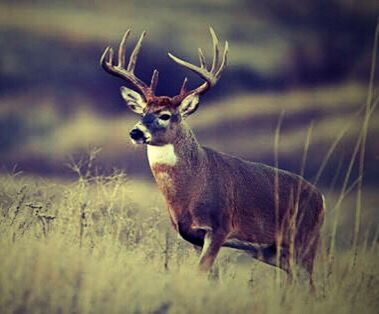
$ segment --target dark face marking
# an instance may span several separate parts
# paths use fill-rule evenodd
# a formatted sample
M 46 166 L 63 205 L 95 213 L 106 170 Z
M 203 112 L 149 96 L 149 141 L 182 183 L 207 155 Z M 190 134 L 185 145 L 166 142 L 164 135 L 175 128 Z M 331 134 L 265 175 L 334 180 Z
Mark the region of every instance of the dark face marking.
M 154 113 L 146 113 L 141 120 L 142 124 L 153 134 L 156 132 L 161 132 L 165 130 L 169 125 L 168 118 L 168 120 L 164 120 L 160 119 L 160 114 Z
M 181 119 L 180 113 L 174 108 L 153 108 L 148 109 L 143 115 L 140 120 L 135 126 L 130 134 L 130 136 L 135 143 L 157 145 L 163 145 L 168 144 L 173 142 L 176 136 L 177 131 L 180 125 Z M 139 136 L 137 139 L 137 131 L 134 130 L 139 130 L 138 134 Z
M 152 113 L 147 113 L 146 115 L 142 117 L 142 122 L 145 126 L 149 126 L 149 125 L 153 124 L 157 117 L 156 114 Z

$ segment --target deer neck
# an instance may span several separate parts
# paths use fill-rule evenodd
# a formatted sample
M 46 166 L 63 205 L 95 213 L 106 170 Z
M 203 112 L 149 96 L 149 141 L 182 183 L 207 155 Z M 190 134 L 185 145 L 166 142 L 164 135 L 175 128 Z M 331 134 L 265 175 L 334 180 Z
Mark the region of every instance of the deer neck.
M 197 167 L 203 155 L 203 150 L 199 144 L 192 131 L 184 122 L 178 130 L 174 142 L 160 146 L 147 145 L 147 150 L 148 158 L 150 167 L 153 173 L 159 171 L 166 169 L 181 171 L 185 169 L 190 171 Z
M 161 146 L 156 146 L 148 145 L 147 150 L 149 164 L 158 186 L 170 203 L 170 199 L 175 199 L 178 194 L 182 195 L 187 193 L 188 187 L 193 183 L 195 177 L 201 172 L 200 170 L 205 161 L 205 154 L 195 137 L 191 129 L 185 124 L 183 122 L 181 127 L 178 131 L 174 141 L 172 143 Z

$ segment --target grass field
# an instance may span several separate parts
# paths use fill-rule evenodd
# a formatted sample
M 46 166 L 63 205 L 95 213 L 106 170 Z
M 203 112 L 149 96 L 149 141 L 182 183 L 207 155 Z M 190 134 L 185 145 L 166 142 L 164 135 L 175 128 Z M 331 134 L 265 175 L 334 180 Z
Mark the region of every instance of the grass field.
M 309 294 L 306 285 L 299 283 L 287 284 L 284 273 L 278 279 L 276 270 L 230 249 L 223 249 L 209 277 L 196 272 L 197 252 L 175 234 L 168 222 L 168 213 L 146 185 L 140 197 L 145 199 L 143 206 L 139 206 L 133 188 L 133 181 L 128 181 L 123 173 L 117 172 L 110 177 L 98 177 L 86 172 L 74 182 L 30 178 L 15 174 L 1 177 L 0 184 L 1 213 L 0 228 L 1 237 L 0 280 L 0 313 L 241 313 L 255 312 L 266 313 L 376 313 L 379 301 L 379 272 L 377 268 L 379 253 L 377 224 L 373 223 L 374 235 L 364 231 L 356 251 L 351 247 L 352 221 L 346 218 L 342 221 L 339 228 L 344 230 L 343 236 L 331 259 L 327 252 L 332 226 L 330 212 L 323 230 L 323 248 L 316 264 L 315 282 L 317 290 L 315 295 Z M 353 214 L 354 197 L 349 197 L 342 205 L 348 213 L 344 213 L 345 218 Z M 327 195 L 331 202 L 333 195 Z

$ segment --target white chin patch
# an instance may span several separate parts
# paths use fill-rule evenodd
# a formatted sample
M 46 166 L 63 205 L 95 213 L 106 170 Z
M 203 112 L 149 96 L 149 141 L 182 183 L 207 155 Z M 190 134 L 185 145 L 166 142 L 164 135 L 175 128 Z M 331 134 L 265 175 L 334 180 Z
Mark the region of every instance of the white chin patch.
M 132 139 L 131 140 L 132 143 L 135 144 L 149 144 L 151 140 L 151 137 L 144 137 L 146 138 L 136 140 Z
M 148 145 L 147 150 L 149 163 L 151 167 L 152 166 L 158 164 L 162 164 L 166 165 L 173 166 L 177 163 L 177 157 L 174 150 L 174 146 L 171 144 L 167 144 L 162 146 L 158 146 Z

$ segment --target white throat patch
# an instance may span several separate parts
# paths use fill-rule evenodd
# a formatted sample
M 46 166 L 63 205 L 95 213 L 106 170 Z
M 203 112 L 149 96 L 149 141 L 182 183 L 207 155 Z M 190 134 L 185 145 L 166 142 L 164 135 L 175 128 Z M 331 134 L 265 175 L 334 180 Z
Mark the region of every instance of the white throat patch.
M 162 164 L 166 165 L 173 166 L 175 165 L 177 161 L 177 157 L 174 151 L 174 146 L 171 144 L 165 144 L 167 145 L 159 146 L 147 145 L 147 150 L 148 158 L 150 166 L 152 166 L 156 164 Z

